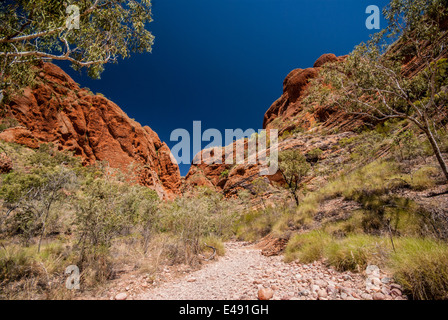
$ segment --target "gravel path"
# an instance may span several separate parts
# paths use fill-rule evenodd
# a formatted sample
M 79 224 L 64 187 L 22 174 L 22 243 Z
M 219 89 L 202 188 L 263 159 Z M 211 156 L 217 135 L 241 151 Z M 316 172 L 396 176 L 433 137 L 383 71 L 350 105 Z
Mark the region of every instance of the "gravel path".
M 379 300 L 404 299 L 399 286 L 390 282 L 392 280 L 376 268 L 368 268 L 367 274 L 356 274 L 348 272 L 341 273 L 325 266 L 319 262 L 307 265 L 295 263 L 284 263 L 281 256 L 267 257 L 261 255 L 260 251 L 243 243 L 227 243 L 225 256 L 182 278 L 166 282 L 135 297 L 136 299 L 153 300 L 250 300 L 257 299 L 261 293 L 269 296 L 273 294 L 272 300 L 313 300 L 342 299 L 346 300 L 363 299 L 375 299 Z

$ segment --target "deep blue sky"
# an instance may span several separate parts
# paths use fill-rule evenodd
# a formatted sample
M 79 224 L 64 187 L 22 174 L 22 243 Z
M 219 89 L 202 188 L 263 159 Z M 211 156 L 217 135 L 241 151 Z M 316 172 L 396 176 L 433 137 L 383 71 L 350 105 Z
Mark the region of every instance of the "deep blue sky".
M 191 132 L 193 121 L 202 120 L 202 129 L 217 128 L 224 133 L 225 129 L 261 129 L 264 113 L 282 93 L 283 78 L 293 69 L 311 67 L 316 59 L 323 53 L 348 54 L 356 44 L 368 39 L 371 31 L 364 26 L 368 15 L 364 13 L 368 5 L 376 5 L 382 8 L 387 4 L 386 0 L 153 0 L 153 22 L 148 26 L 156 38 L 152 54 L 135 54 L 130 58 L 107 66 L 100 80 L 89 79 L 86 74 L 80 75 L 64 65 L 64 69 L 83 87 L 88 87 L 94 92 L 100 92 L 116 103 L 132 118 L 144 125 L 149 125 L 171 148 L 176 142 L 169 142 L 171 132 L 177 128 L 185 128 Z M 189 165 L 180 165 L 181 174 L 186 175 Z

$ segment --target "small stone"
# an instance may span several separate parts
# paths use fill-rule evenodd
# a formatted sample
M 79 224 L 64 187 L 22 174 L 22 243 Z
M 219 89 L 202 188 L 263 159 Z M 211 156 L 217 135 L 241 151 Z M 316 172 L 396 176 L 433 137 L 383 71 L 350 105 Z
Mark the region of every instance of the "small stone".
M 324 287 L 327 286 L 327 283 L 323 280 L 316 280 L 315 282 L 315 286 L 316 285 L 320 287 Z
M 311 287 L 311 291 L 314 292 L 316 292 L 320 290 L 320 287 L 316 285 L 312 285 Z
M 258 299 L 261 300 L 268 300 L 272 299 L 274 295 L 274 291 L 270 288 L 260 288 L 258 292 Z
M 371 265 L 367 266 L 366 270 L 366 274 L 369 275 L 370 275 L 374 276 L 379 277 L 380 273 L 380 270 L 378 266 L 374 265 Z
M 378 286 L 372 285 L 368 286 L 367 285 L 367 289 L 371 291 L 378 292 L 382 291 L 380 290 L 382 289 Z
M 385 300 L 386 298 L 384 294 L 382 293 L 375 293 L 373 296 L 373 300 Z
M 352 289 L 346 287 L 342 287 L 340 288 L 341 292 L 343 292 L 349 295 L 353 294 L 352 293 Z
M 371 300 L 373 299 L 371 295 L 369 294 L 364 293 L 364 294 L 361 295 L 361 298 L 365 300 Z
M 318 291 L 318 295 L 319 299 L 324 298 L 326 298 L 328 295 L 326 290 L 325 290 L 322 289 Z
M 389 284 L 392 280 L 391 278 L 387 277 L 383 277 L 381 280 L 381 282 L 385 284 Z
M 124 292 L 122 293 L 120 293 L 115 296 L 115 300 L 120 300 L 118 301 L 126 300 L 128 298 L 128 294 Z
M 391 295 L 395 297 L 400 297 L 402 295 L 402 291 L 396 288 L 393 288 L 391 291 Z
M 391 289 L 397 288 L 395 289 L 402 290 L 402 287 L 399 285 L 395 283 L 393 283 L 390 285 Z
M 332 295 L 334 295 L 338 293 L 338 289 L 333 285 L 329 285 L 327 288 L 327 292 Z
M 186 281 L 189 282 L 196 282 L 197 280 L 197 279 L 193 277 L 191 278 L 190 278 Z
M 298 293 L 300 297 L 301 296 L 305 296 L 305 297 L 311 294 L 310 293 L 308 290 L 303 290 Z
M 382 293 L 387 296 L 388 295 L 390 295 L 390 290 L 385 287 L 384 286 L 381 290 L 381 294 Z

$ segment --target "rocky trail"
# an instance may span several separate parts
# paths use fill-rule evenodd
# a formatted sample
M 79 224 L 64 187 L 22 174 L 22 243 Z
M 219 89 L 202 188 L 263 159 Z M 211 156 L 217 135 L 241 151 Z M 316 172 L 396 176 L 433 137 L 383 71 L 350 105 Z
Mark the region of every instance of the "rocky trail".
M 117 291 L 108 298 L 119 300 L 225 300 L 317 300 L 398 300 L 407 299 L 402 294 L 400 286 L 391 282 L 391 278 L 374 266 L 369 266 L 363 273 L 339 272 L 326 266 L 319 261 L 311 264 L 287 263 L 283 262 L 282 256 L 274 256 L 268 257 L 261 254 L 261 250 L 246 243 L 236 242 L 226 243 L 226 255 L 206 264 L 199 270 L 188 273 L 183 276 L 169 279 L 152 288 L 146 287 L 136 291 L 128 287 L 121 292 Z M 138 286 L 140 281 L 134 281 Z

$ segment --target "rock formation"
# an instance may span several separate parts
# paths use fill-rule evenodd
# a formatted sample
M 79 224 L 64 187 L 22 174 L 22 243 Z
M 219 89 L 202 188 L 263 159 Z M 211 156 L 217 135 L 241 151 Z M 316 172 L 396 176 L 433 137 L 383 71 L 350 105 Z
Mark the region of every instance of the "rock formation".
M 333 54 L 324 54 L 315 61 L 313 68 L 301 69 L 296 69 L 290 72 L 283 82 L 283 93 L 281 97 L 272 104 L 270 108 L 266 111 L 263 122 L 263 128 L 267 129 L 274 128 L 280 129 L 280 135 L 286 131 L 291 131 L 296 128 L 307 130 L 311 129 L 317 123 L 321 123 L 321 128 L 332 129 L 338 128 L 338 130 L 349 131 L 363 124 L 363 121 L 352 116 L 349 116 L 343 112 L 327 106 L 315 106 L 311 111 L 304 108 L 303 100 L 307 97 L 307 91 L 309 87 L 309 81 L 317 77 L 319 73 L 319 69 L 327 63 L 343 61 L 347 56 L 337 57 Z
M 53 143 L 60 149 L 68 150 L 81 157 L 84 164 L 91 164 L 97 161 L 107 161 L 111 167 L 122 169 L 125 173 L 133 163 L 138 166 L 138 177 L 140 183 L 156 190 L 161 197 L 170 198 L 179 193 L 181 179 L 178 166 L 167 145 L 161 141 L 156 133 L 147 126 L 143 127 L 138 123 L 127 116 L 117 105 L 100 95 L 94 95 L 89 90 L 80 88 L 65 72 L 55 65 L 50 63 L 44 63 L 41 70 L 38 74 L 35 88 L 26 88 L 23 93 L 12 99 L 8 106 L 7 116 L 15 118 L 22 126 L 5 130 L 0 135 L 0 139 L 25 145 L 31 148 L 37 148 L 40 143 Z

